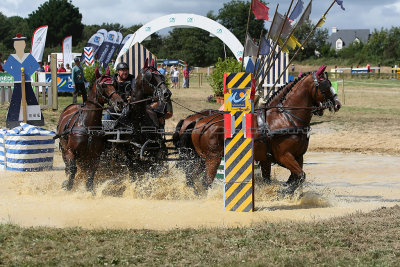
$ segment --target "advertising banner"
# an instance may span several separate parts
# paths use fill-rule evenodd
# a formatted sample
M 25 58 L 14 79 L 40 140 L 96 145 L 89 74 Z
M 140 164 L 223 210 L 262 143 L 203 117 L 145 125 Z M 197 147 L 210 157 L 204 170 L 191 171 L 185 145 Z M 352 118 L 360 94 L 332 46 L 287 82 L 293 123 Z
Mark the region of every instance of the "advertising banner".
M 72 36 L 68 36 L 64 38 L 62 45 L 63 55 L 63 59 L 64 65 L 69 64 L 71 67 L 72 65 L 73 60 L 72 57 Z
M 31 53 L 32 55 L 38 62 L 42 62 L 44 48 L 45 48 L 46 37 L 47 35 L 48 25 L 44 25 L 36 29 L 33 34 L 32 38 L 31 49 Z
M 106 37 L 104 41 L 100 47 L 97 53 L 98 53 L 98 57 L 100 64 L 104 67 L 106 67 L 109 62 L 109 60 L 107 63 L 108 57 L 108 55 L 113 46 L 116 44 L 118 35 L 117 32 L 113 31 L 109 31 L 111 32 L 108 32 Z
M 93 56 L 96 57 L 96 55 L 100 47 L 104 41 L 104 35 L 101 33 L 95 33 L 95 34 L 91 36 L 91 37 L 86 44 L 85 47 L 92 47 L 93 51 Z M 81 61 L 84 62 L 84 57 L 85 59 L 84 51 L 81 56 Z
M 74 88 L 72 86 L 72 77 L 71 73 L 57 73 L 57 84 L 58 92 L 73 92 L 74 90 Z M 38 74 L 38 78 L 39 82 L 51 82 L 51 73 L 47 73 L 41 72 L 39 73 Z

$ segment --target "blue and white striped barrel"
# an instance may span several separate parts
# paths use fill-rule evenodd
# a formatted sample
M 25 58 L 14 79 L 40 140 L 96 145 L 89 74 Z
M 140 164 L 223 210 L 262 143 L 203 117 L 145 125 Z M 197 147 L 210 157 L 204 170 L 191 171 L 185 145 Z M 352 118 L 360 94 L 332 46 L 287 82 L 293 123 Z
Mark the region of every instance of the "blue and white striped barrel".
M 21 123 L 21 126 L 19 126 L 7 131 L 4 137 L 5 153 L 5 162 L 6 170 L 23 171 L 39 171 L 52 168 L 55 144 L 53 137 L 55 133 L 51 131 L 27 124 Z
M 0 170 L 5 168 L 5 154 L 4 139 L 6 132 L 6 130 L 4 129 L 0 129 Z

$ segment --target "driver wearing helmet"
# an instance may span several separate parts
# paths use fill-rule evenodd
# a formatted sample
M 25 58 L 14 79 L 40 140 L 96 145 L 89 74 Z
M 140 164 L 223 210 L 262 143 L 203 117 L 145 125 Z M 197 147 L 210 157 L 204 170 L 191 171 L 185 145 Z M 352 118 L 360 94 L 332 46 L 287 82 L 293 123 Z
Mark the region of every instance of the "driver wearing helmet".
M 124 62 L 119 62 L 116 68 L 117 72 L 114 77 L 114 81 L 115 80 L 117 84 L 117 89 L 116 87 L 117 92 L 123 99 L 125 103 L 129 100 L 131 94 L 132 88 L 133 88 L 135 83 L 135 79 L 133 75 L 129 73 L 129 66 Z

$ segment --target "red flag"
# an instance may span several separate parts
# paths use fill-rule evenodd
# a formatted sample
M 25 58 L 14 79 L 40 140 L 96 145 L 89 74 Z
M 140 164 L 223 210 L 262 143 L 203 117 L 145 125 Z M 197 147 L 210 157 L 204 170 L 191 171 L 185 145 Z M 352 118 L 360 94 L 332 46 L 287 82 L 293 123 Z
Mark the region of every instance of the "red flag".
M 266 5 L 262 3 L 258 0 L 252 0 L 252 9 L 253 13 L 257 19 L 261 19 L 268 20 L 269 18 L 268 14 L 269 10 L 269 9 Z

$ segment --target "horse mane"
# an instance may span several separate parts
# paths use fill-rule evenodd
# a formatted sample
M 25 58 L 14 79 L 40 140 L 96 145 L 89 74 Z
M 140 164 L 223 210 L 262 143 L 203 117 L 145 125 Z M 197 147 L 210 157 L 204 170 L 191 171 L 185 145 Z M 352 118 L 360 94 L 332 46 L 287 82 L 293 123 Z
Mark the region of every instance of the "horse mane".
M 266 106 L 270 104 L 273 101 L 279 98 L 281 102 L 285 99 L 288 93 L 292 90 L 295 85 L 305 77 L 311 73 L 304 73 L 293 81 L 289 83 L 287 83 L 283 86 L 282 86 L 271 95 L 268 99 L 265 104 Z

